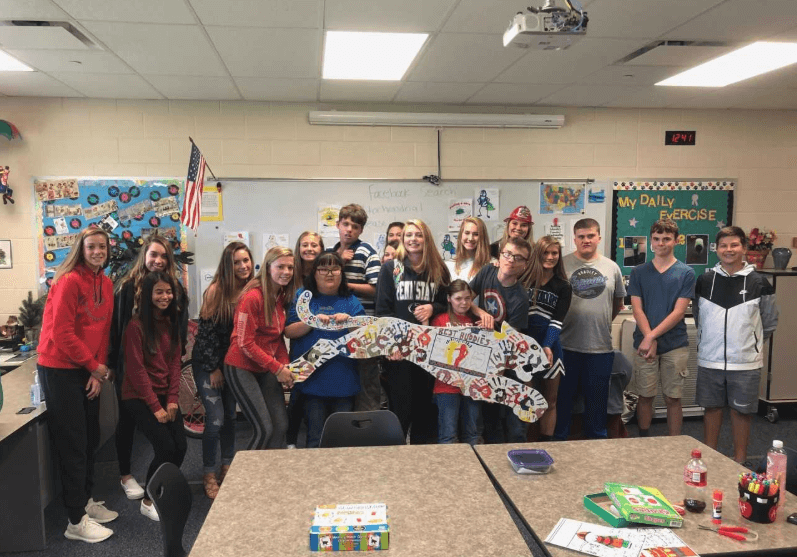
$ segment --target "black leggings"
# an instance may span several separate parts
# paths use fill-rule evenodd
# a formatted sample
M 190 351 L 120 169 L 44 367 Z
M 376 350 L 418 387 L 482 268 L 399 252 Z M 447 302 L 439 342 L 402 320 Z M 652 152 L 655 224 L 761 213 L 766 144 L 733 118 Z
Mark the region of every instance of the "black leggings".
M 154 457 L 148 469 L 146 480 L 148 484 L 152 476 L 159 466 L 166 462 L 170 462 L 180 467 L 186 454 L 187 446 L 182 416 L 179 410 L 174 421 L 163 423 L 159 422 L 152 411 L 142 399 L 130 399 L 122 402 L 128 412 L 132 415 L 136 425 L 149 441 L 154 449 Z M 165 395 L 159 395 L 158 399 L 163 409 L 167 406 Z
M 418 366 L 405 360 L 395 362 L 391 361 L 386 362 L 385 387 L 389 403 L 389 409 L 397 415 L 402 426 L 405 436 L 409 432 L 411 444 L 434 444 L 438 442 L 437 425 L 437 406 L 433 403 L 432 394 L 434 383 L 434 377 Z

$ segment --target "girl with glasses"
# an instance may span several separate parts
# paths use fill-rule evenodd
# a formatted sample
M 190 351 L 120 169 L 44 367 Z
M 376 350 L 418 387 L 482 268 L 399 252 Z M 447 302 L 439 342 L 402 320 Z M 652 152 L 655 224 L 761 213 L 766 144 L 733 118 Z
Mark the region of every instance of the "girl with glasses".
M 356 360 L 341 356 L 337 356 L 316 370 L 306 381 L 295 384 L 294 389 L 303 397 L 307 424 L 307 448 L 318 447 L 326 418 L 332 413 L 353 411 L 355 395 L 360 391 L 360 383 Z M 344 263 L 336 252 L 325 252 L 316 259 L 306 283 L 307 288 L 313 295 L 309 308 L 323 322 L 333 320 L 340 323 L 354 315 L 365 315 L 365 310 L 355 295 L 349 290 L 343 270 Z M 286 319 L 285 336 L 291 339 L 291 359 L 296 358 L 308 351 L 320 339 L 334 340 L 348 334 L 347 330 L 324 330 L 312 328 L 300 321 L 296 311 L 296 302 L 303 289 L 296 296 Z

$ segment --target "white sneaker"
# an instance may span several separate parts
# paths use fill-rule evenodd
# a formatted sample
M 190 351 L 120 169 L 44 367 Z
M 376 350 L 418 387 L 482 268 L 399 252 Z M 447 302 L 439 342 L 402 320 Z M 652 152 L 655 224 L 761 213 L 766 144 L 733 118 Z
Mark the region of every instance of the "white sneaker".
M 158 513 L 153 504 L 147 505 L 142 500 L 141 504 L 140 509 L 141 514 L 149 518 L 154 521 L 159 521 L 159 517 Z
M 123 488 L 128 499 L 135 500 L 143 498 L 145 494 L 144 490 L 134 477 L 132 477 L 125 481 L 120 481 L 121 485 Z
M 67 539 L 83 541 L 89 543 L 95 543 L 103 541 L 113 535 L 112 530 L 99 524 L 93 520 L 92 521 L 87 514 L 82 517 L 80 522 L 76 525 L 69 523 L 64 535 Z
M 295 449 L 297 448 L 295 444 L 288 444 L 287 447 L 287 449 Z
M 118 518 L 118 513 L 107 509 L 104 505 L 104 501 L 94 501 L 93 498 L 90 498 L 85 508 L 87 514 L 90 519 L 100 524 L 108 523 Z

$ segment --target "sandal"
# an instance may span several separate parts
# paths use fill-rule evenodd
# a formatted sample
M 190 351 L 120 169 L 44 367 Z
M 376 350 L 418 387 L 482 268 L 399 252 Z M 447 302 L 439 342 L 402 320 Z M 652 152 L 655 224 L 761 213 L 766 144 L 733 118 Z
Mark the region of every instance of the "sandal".
M 218 483 L 220 486 L 226 476 L 230 468 L 230 465 L 222 465 L 218 474 Z
M 212 500 L 215 499 L 219 491 L 219 486 L 217 482 L 216 477 L 214 473 L 208 473 L 203 475 L 203 480 L 204 490 L 207 497 Z

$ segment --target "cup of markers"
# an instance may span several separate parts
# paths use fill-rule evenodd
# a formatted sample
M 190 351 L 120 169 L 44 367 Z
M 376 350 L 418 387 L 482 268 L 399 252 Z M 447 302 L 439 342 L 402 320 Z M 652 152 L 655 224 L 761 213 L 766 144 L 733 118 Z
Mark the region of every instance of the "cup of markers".
M 770 477 L 766 473 L 758 474 L 750 472 L 739 475 L 739 506 L 742 517 L 751 521 L 759 523 L 771 523 L 776 520 L 780 493 L 778 480 Z

